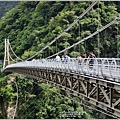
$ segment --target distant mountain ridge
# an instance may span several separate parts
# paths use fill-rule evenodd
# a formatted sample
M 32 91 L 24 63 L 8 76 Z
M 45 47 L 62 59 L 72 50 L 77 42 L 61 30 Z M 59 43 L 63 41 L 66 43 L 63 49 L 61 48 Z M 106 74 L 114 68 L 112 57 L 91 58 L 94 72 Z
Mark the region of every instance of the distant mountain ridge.
M 15 7 L 19 2 L 20 1 L 0 1 L 0 18 L 5 15 L 5 13 L 9 11 L 11 9 Z

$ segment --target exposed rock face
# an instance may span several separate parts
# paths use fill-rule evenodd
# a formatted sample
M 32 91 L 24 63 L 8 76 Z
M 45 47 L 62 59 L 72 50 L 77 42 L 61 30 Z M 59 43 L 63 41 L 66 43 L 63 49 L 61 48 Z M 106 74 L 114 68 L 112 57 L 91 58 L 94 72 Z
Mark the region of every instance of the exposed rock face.
M 15 108 L 13 104 L 12 104 L 8 106 L 7 113 L 7 117 L 8 119 L 12 119 L 14 114 Z
M 7 117 L 8 119 L 12 119 L 13 118 L 16 107 L 15 108 L 15 103 L 11 102 L 13 103 L 9 103 L 7 110 Z M 12 86 L 14 83 L 15 78 L 14 77 L 10 77 L 10 78 L 7 82 L 8 86 Z

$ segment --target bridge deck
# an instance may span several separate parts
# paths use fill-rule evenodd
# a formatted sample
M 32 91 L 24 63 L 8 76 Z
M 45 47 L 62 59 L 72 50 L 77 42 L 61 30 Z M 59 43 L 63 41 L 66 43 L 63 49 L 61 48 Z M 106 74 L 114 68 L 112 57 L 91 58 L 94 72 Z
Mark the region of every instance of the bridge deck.
M 45 68 L 52 69 L 50 68 L 59 69 L 63 71 L 67 71 L 76 73 L 83 74 L 90 76 L 102 78 L 106 78 L 105 79 L 117 82 L 120 82 L 120 59 L 115 59 L 111 58 L 113 59 L 101 58 L 97 58 L 95 59 L 94 60 L 94 64 L 91 66 L 89 63 L 90 59 L 83 59 L 81 62 L 81 64 L 78 64 L 78 61 L 75 59 L 70 59 L 70 61 L 66 62 L 61 62 L 63 61 L 57 62 L 56 63 L 55 59 L 49 59 L 30 61 L 20 62 L 13 64 L 7 66 L 6 69 L 12 67 L 24 67 L 22 66 L 26 67 Z

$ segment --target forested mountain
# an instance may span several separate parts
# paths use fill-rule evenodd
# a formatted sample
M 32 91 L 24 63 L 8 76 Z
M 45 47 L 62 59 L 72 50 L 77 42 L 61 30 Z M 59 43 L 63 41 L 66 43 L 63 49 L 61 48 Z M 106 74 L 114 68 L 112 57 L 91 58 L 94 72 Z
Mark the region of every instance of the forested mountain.
M 24 59 L 32 55 L 40 50 L 61 33 L 93 2 L 91 2 L 85 1 L 87 2 L 73 1 L 42 1 L 40 2 L 36 1 L 33 1 L 29 2 L 22 2 L 15 8 L 6 13 L 6 14 L 2 19 L 0 22 L 0 43 L 1 41 L 0 50 L 0 58 L 3 59 L 4 53 L 4 40 L 5 38 L 9 38 L 10 42 L 15 53 Z M 40 56 L 45 57 L 46 57 L 63 49 L 84 38 L 97 30 L 113 20 L 119 15 L 117 7 L 117 3 L 111 2 L 106 2 L 108 1 L 104 2 L 100 2 L 95 5 L 92 10 L 91 10 L 75 25 L 67 32 L 60 38 L 42 53 L 37 56 L 39 58 Z M 119 37 L 120 39 L 119 32 L 119 24 L 114 24 L 108 28 L 98 35 L 95 36 L 86 41 L 81 44 L 76 46 L 68 51 L 66 52 L 70 53 L 71 58 L 72 57 L 76 57 L 76 55 L 80 52 L 85 52 L 94 51 L 96 55 L 99 53 L 101 57 L 117 57 L 118 54 L 119 56 L 119 44 L 120 42 Z M 99 40 L 99 45 L 98 43 Z
M 93 2 L 89 1 L 37 1 L 21 1 L 17 6 L 9 11 L 1 18 L 0 23 L 0 59 L 4 59 L 4 38 L 9 39 L 9 40 L 14 51 L 20 58 L 25 59 L 33 55 L 44 47 L 67 28 L 77 17 Z M 7 75 L 1 72 L 0 77 L 0 118 L 12 118 L 14 114 L 17 95 L 17 91 L 16 86 L 14 80 L 17 83 L 19 92 L 19 101 L 17 107 L 17 112 L 15 118 L 22 119 L 26 118 L 30 119 L 49 118 L 60 118 L 60 112 L 63 113 L 71 111 L 75 111 L 79 113 L 79 118 L 107 118 L 109 117 L 92 110 L 84 111 L 88 108 L 81 107 L 81 105 L 74 103 L 71 96 L 48 84 L 45 84 L 40 81 L 31 80 L 21 75 L 11 74 L 13 75 Z M 91 34 L 97 30 L 110 22 L 120 15 L 120 9 L 119 8 L 120 2 L 104 1 L 97 3 L 86 15 L 67 32 L 60 38 L 54 43 L 50 46 L 44 51 L 36 56 L 35 58 L 46 57 L 62 50 L 81 40 Z M 102 32 L 79 45 L 75 46 L 67 51 L 71 57 L 76 57 L 80 53 L 86 52 L 87 54 L 91 51 L 95 51 L 93 52 L 101 57 L 119 57 L 120 53 L 120 27 L 119 23 L 114 24 Z M 80 103 L 81 102 L 79 99 L 73 98 Z M 62 96 L 61 93 L 65 95 L 65 97 Z M 11 56 L 14 58 L 14 55 Z
M 0 19 L 4 14 L 5 16 L 5 13 L 9 11 L 11 9 L 15 7 L 19 2 L 17 1 L 0 1 Z

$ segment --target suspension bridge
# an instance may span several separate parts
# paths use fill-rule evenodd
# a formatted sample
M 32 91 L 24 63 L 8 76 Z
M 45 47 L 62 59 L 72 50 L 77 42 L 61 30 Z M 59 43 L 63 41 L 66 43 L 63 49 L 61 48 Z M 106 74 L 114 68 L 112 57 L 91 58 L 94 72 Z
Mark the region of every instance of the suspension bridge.
M 25 60 L 20 59 L 14 52 L 10 44 L 9 40 L 5 40 L 5 54 L 4 59 L 3 70 L 6 72 L 15 72 L 20 74 L 24 74 L 24 75 L 34 79 L 46 81 L 46 82 L 54 85 L 57 86 L 66 91 L 70 91 L 73 95 L 75 95 L 81 99 L 98 107 L 106 111 L 111 114 L 116 115 L 114 116 L 120 117 L 120 58 L 94 58 L 94 63 L 91 67 L 89 63 L 90 61 L 91 60 L 87 58 L 83 58 L 81 63 L 79 66 L 78 61 L 78 60 L 74 58 L 70 58 L 70 60 L 66 63 L 61 61 L 57 62 L 56 59 L 53 59 L 56 55 L 64 52 L 85 41 L 106 29 L 113 24 L 120 20 L 120 17 L 117 17 L 112 21 L 100 29 L 96 31 L 90 35 L 74 44 L 67 48 L 43 59 L 36 60 L 34 61 L 29 61 L 33 58 L 38 54 L 40 53 L 52 44 L 58 39 L 83 17 L 97 2 L 95 1 L 78 17 L 77 17 L 75 21 L 58 36 L 41 50 L 31 57 Z M 13 62 L 13 59 L 10 54 L 9 50 L 10 49 L 17 59 L 22 60 L 18 62 L 14 61 L 15 63 L 10 64 L 10 58 Z

